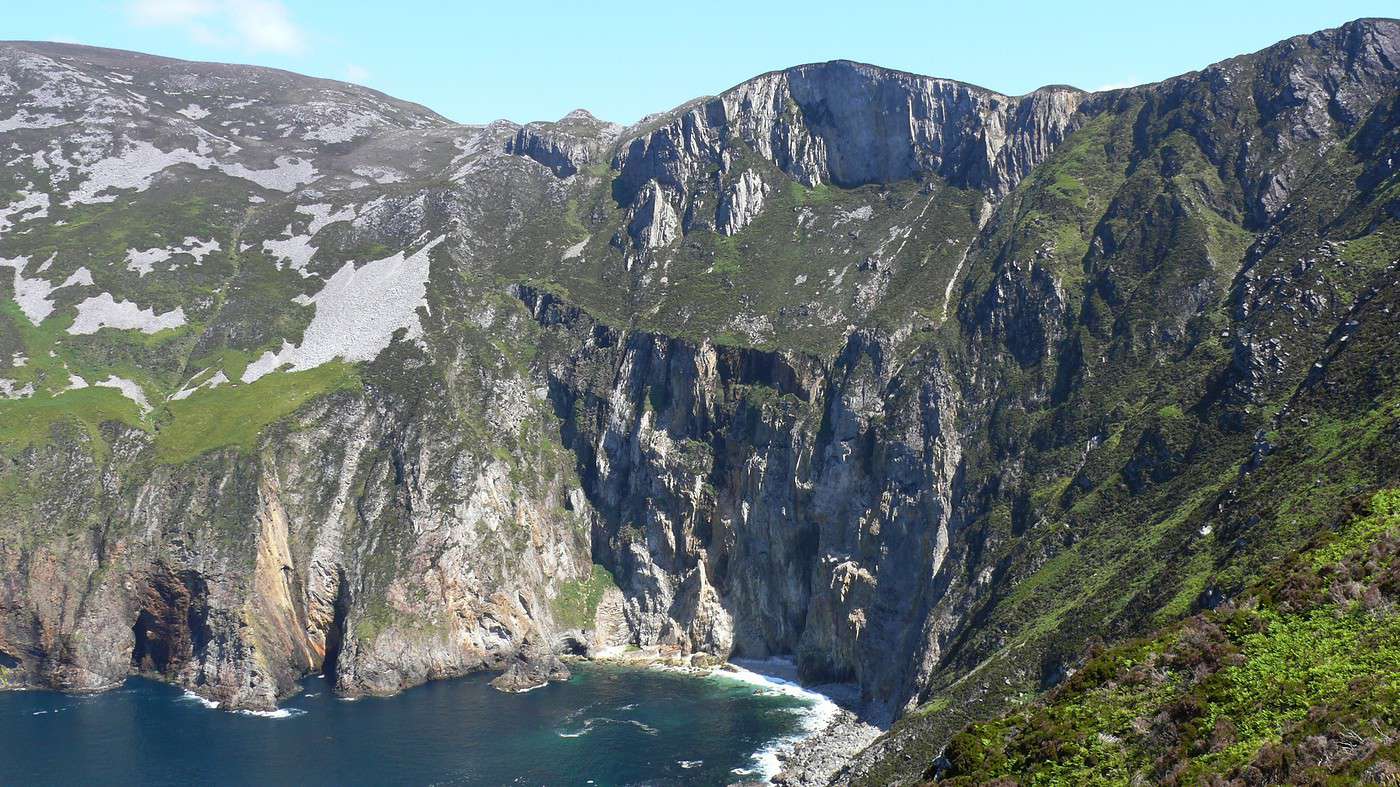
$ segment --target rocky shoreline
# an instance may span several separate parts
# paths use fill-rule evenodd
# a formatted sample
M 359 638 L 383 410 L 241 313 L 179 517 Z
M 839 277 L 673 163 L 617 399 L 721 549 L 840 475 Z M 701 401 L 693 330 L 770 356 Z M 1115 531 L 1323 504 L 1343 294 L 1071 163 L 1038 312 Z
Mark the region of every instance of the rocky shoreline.
M 864 721 L 850 709 L 856 707 L 857 694 L 853 686 L 836 684 L 804 688 L 796 679 L 795 668 L 790 662 L 776 659 L 764 662 L 730 663 L 705 653 L 681 654 L 653 648 L 615 646 L 595 649 L 586 656 L 560 655 L 541 647 L 526 647 L 489 684 L 494 688 L 505 693 L 524 693 L 570 677 L 569 664 L 580 662 L 679 672 L 698 678 L 725 676 L 751 683 L 758 690 L 778 690 L 814 700 L 810 729 L 776 743 L 760 754 L 765 772 L 732 785 L 786 785 L 790 787 L 815 787 L 828 784 L 833 776 L 882 733 L 882 728 Z M 239 710 L 186 689 L 186 696 L 210 709 Z M 239 711 L 259 715 L 277 716 L 287 711 L 275 709 L 268 711 Z M 74 693 L 99 693 L 92 690 Z M 159 681 L 158 675 L 146 676 Z
M 825 726 L 800 739 L 780 748 L 776 754 L 782 769 L 770 779 L 770 783 L 794 787 L 823 787 L 862 750 L 876 739 L 884 731 L 879 727 L 863 721 L 854 713 L 841 707 L 830 717 Z
M 490 682 L 491 687 L 506 693 L 522 693 L 542 687 L 553 681 L 565 681 L 570 677 L 570 672 L 562 659 L 554 653 L 531 643 L 513 658 L 504 671 Z
M 777 743 L 764 759 L 769 760 L 766 777 L 733 782 L 733 786 L 775 784 L 789 787 L 822 787 L 859 753 L 883 732 L 883 728 L 863 720 L 852 709 L 858 705 L 858 694 L 853 686 L 839 684 L 808 687 L 797 682 L 795 666 L 783 660 L 732 663 L 719 661 L 709 654 L 666 654 L 653 649 L 607 648 L 594 653 L 584 660 L 600 663 L 676 670 L 702 678 L 724 673 L 760 686 L 799 693 L 817 699 L 813 727 L 803 733 Z

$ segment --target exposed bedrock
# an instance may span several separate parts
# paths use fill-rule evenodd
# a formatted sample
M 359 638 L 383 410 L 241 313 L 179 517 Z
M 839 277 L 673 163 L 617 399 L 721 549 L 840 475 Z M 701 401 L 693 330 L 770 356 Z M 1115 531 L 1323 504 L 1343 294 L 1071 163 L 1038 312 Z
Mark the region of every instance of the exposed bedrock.
M 506 153 L 528 157 L 543 165 L 560 178 L 570 177 L 602 158 L 606 147 L 620 130 L 618 126 L 598 120 L 584 110 L 576 110 L 555 123 L 530 123 L 520 127 L 513 138 L 507 141 L 505 148 Z
M 306 416 L 302 430 L 273 437 L 255 454 L 222 451 L 180 468 L 160 468 L 138 483 L 90 463 L 67 468 L 67 480 L 79 487 L 103 487 L 107 493 L 50 513 L 50 532 L 36 532 L 32 543 L 0 546 L 6 596 L 15 607 L 0 619 L 0 647 L 11 659 L 3 675 L 6 682 L 79 690 L 107 689 L 133 672 L 156 675 L 229 707 L 268 709 L 293 690 L 299 677 L 324 670 L 342 695 L 391 693 L 416 683 L 536 658 L 526 643 L 547 640 L 555 629 L 549 603 L 556 582 L 588 573 L 590 565 L 584 529 L 556 527 L 564 488 L 544 486 L 535 502 L 524 501 L 500 461 L 447 452 L 452 435 L 424 434 L 418 426 L 349 393 L 326 400 Z M 447 505 L 428 501 L 435 491 L 422 472 L 429 465 L 449 467 L 461 481 L 461 499 Z M 20 458 L 33 482 L 52 468 L 41 451 Z M 106 510 L 76 538 L 56 537 L 100 505 Z M 144 435 L 127 434 L 124 449 L 138 451 Z
M 708 166 L 716 163 L 726 170 L 742 142 L 794 178 L 808 185 L 831 183 L 846 187 L 898 181 L 924 173 L 936 174 L 957 185 L 982 189 L 999 196 L 1007 192 L 1079 122 L 1074 112 L 1087 93 L 1068 87 L 1047 87 L 1017 99 L 963 83 L 902 73 L 846 61 L 801 66 L 751 79 L 719 96 L 677 111 L 621 149 L 614 163 L 620 174 L 619 193 L 627 200 L 650 179 L 679 193 Z
M 960 451 L 955 434 L 956 397 L 937 368 L 914 392 L 897 390 L 881 338 L 855 333 L 831 364 L 804 355 L 714 345 L 610 328 L 549 294 L 522 287 L 517 291 L 539 322 L 556 336 L 557 354 L 549 356 L 550 398 L 562 420 L 564 440 L 577 454 L 584 488 L 598 515 L 594 536 L 594 556 L 614 571 L 626 597 L 625 614 L 638 644 L 747 657 L 795 654 L 804 677 L 819 681 L 858 681 L 877 713 L 891 713 L 915 694 L 919 678 L 939 653 L 940 630 L 925 625 L 932 604 L 945 598 L 953 496 Z

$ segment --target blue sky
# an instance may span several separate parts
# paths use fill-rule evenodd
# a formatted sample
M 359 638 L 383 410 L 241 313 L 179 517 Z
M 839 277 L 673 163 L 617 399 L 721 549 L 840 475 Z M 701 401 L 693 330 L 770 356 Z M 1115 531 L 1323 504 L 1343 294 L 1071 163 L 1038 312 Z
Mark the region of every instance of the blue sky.
M 1015 95 L 1052 82 L 1091 89 L 1153 81 L 1361 16 L 1400 15 L 1398 3 L 1342 0 L 1188 0 L 1092 2 L 809 0 L 798 2 L 699 0 L 692 2 L 438 2 L 399 0 L 391 3 L 317 0 L 9 0 L 0 22 L 0 38 L 54 40 L 137 50 L 181 58 L 251 63 L 362 83 L 465 122 L 554 119 L 579 106 L 611 121 L 630 122 L 698 96 L 716 93 L 758 73 L 801 63 L 843 58 L 963 80 Z

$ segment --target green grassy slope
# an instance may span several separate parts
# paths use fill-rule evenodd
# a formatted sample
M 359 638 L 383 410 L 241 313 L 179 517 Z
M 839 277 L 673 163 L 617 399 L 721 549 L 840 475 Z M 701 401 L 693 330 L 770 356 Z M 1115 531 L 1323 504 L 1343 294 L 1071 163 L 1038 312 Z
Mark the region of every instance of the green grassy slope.
M 1169 784 L 1238 783 L 1348 784 L 1400 775 L 1400 586 L 1400 490 L 1374 495 L 1369 514 L 1314 539 L 1310 546 L 1275 565 L 1261 582 L 1232 602 L 1149 636 L 1098 652 L 1042 701 L 1027 704 L 997 719 L 970 725 L 949 744 L 944 784 L 1013 783 L 1031 785 L 1126 784 L 1146 781 Z

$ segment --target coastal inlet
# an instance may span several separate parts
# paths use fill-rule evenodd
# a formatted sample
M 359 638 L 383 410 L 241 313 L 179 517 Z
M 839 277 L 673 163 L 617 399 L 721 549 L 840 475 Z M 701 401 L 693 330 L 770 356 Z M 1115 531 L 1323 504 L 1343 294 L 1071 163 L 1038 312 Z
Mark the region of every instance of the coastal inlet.
M 810 730 L 830 705 L 798 690 L 744 671 L 701 677 L 658 669 L 580 663 L 569 680 L 515 695 L 491 690 L 488 673 L 428 683 L 389 698 L 336 699 L 323 679 L 307 679 L 303 692 L 273 712 L 225 712 L 208 709 L 208 702 L 171 686 L 134 677 L 118 690 L 96 695 L 69 695 L 45 691 L 0 693 L 0 755 L 6 780 L 25 784 L 147 784 L 216 783 L 532 785 L 721 784 L 765 780 L 777 766 L 776 748 Z

